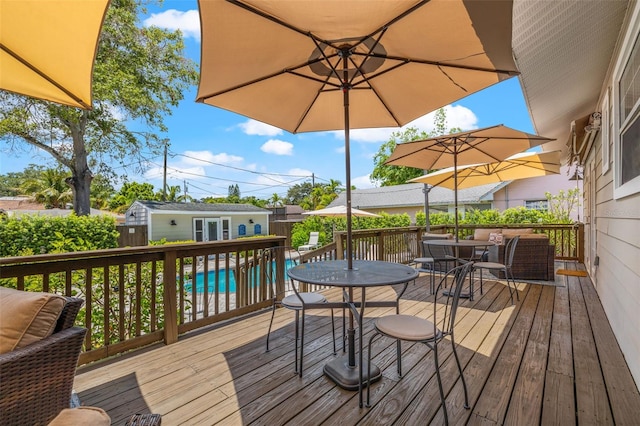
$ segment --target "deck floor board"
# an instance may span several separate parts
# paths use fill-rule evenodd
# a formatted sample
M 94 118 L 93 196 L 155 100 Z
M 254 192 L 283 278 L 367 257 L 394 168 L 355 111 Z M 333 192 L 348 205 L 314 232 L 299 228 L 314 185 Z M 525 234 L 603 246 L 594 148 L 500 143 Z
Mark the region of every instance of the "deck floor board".
M 178 342 L 168 346 L 158 345 L 79 368 L 74 385 L 83 404 L 103 407 L 111 417 L 114 425 L 122 425 L 132 413 L 162 413 L 164 425 L 237 425 L 322 424 L 327 425 L 444 424 L 432 354 L 424 345 L 403 343 L 402 348 L 403 379 L 397 375 L 395 342 L 385 338 L 375 339 L 372 350 L 372 361 L 381 368 L 384 377 L 371 388 L 371 408 L 358 408 L 358 392 L 343 390 L 322 374 L 324 364 L 340 354 L 341 312 L 335 310 L 338 353 L 333 356 L 330 310 L 313 310 L 307 314 L 303 378 L 294 373 L 294 313 L 286 309 L 277 309 L 268 353 L 264 349 L 271 309 L 181 336 Z M 640 417 L 640 396 L 589 277 L 557 276 L 554 285 L 518 283 L 519 302 L 512 304 L 504 281 L 485 280 L 483 294 L 461 302 L 455 329 L 458 351 L 468 387 L 471 409 L 463 409 L 464 395 L 450 343 L 439 347 L 442 378 L 450 424 L 631 424 Z M 408 288 L 401 301 L 400 312 L 428 318 L 433 316 L 434 296 L 428 295 L 428 278 L 426 274 Z M 372 333 L 373 318 L 395 312 L 392 308 L 367 308 L 363 338 L 365 349 Z M 394 298 L 398 287 L 368 290 L 368 300 Z M 337 290 L 329 290 L 326 297 L 335 300 L 342 296 Z M 578 264 L 568 267 L 584 269 Z

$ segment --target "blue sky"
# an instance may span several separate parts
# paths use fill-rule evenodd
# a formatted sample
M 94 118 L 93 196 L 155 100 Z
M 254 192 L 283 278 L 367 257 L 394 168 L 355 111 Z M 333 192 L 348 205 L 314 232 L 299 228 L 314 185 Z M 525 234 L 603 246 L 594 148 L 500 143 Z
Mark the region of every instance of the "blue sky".
M 343 132 L 319 132 L 294 135 L 230 112 L 195 102 L 197 88 L 193 87 L 184 94 L 184 99 L 165 121 L 170 131 L 165 135 L 170 141 L 168 165 L 168 185 L 187 186 L 189 195 L 198 198 L 214 195 L 227 195 L 228 185 L 238 183 L 242 196 L 270 197 L 274 192 L 283 197 L 290 186 L 310 180 L 313 173 L 317 182 L 326 182 L 333 178 L 345 183 L 344 137 Z M 467 129 L 478 128 L 500 124 L 534 133 L 517 77 L 513 78 L 446 106 L 448 127 Z M 182 30 L 185 36 L 186 54 L 198 63 L 200 57 L 199 22 L 196 0 L 165 0 L 162 7 L 150 7 L 148 15 L 140 18 L 144 24 Z M 364 129 L 351 131 L 351 169 L 352 183 L 358 188 L 374 187 L 368 177 L 373 168 L 373 157 L 382 143 L 388 140 L 390 133 L 401 129 Z M 20 171 L 30 163 L 53 165 L 52 157 L 32 151 L 22 155 L 9 154 L 0 149 L 0 173 Z M 129 174 L 129 180 L 150 182 L 159 190 L 162 186 L 162 156 L 150 162 L 148 172 L 143 176 Z M 431 113 L 407 125 L 430 131 L 433 123 Z

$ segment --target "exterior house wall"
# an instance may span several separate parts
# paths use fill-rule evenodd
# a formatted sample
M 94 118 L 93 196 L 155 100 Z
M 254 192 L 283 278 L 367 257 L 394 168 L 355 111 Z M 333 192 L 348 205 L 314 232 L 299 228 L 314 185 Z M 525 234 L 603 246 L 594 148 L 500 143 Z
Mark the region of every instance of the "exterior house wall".
M 367 207 L 367 211 L 371 213 L 380 214 L 384 212 L 391 215 L 408 213 L 412 222 L 415 223 L 415 217 L 417 212 L 424 211 L 424 207 L 420 206 L 407 206 L 405 207 L 381 208 L 371 208 Z
M 409 215 L 412 223 L 415 223 L 416 217 L 417 212 L 424 212 L 424 206 L 407 206 L 405 207 L 383 208 L 373 208 L 367 207 L 366 211 L 373 213 L 379 214 L 383 212 L 391 215 L 398 214 L 403 214 L 405 213 Z M 434 205 L 430 205 L 430 213 L 447 212 L 454 214 L 454 206 Z M 458 209 L 461 214 L 465 212 L 465 205 L 460 205 Z M 489 202 L 486 206 L 492 206 Z
M 610 323 L 637 384 L 640 384 L 640 305 L 640 192 L 622 197 L 616 197 L 614 179 L 615 174 L 619 169 L 619 159 L 616 159 L 614 146 L 617 142 L 617 117 L 614 113 L 614 131 L 608 142 L 602 140 L 602 130 L 596 139 L 585 163 L 585 220 L 588 224 L 586 231 L 588 235 L 587 242 L 588 266 L 594 283 Z M 634 44 L 640 30 L 640 5 L 635 3 L 628 29 L 623 29 L 625 37 L 619 51 L 613 56 L 612 73 L 603 84 L 600 109 L 609 92 L 612 96 L 613 109 L 617 108 L 619 101 L 615 92 L 617 85 L 616 71 L 627 62 L 629 47 Z M 603 146 L 605 150 L 605 157 L 610 157 L 603 174 Z
M 570 181 L 568 174 L 574 170 L 566 166 L 560 168 L 560 175 L 553 175 L 523 179 L 513 181 L 507 186 L 495 192 L 493 197 L 494 207 L 501 211 L 510 208 L 521 206 L 525 206 L 526 201 L 546 200 L 545 192 L 549 192 L 553 195 L 557 195 L 561 189 L 565 191 L 576 188 L 576 181 Z M 583 216 L 580 205 L 571 215 L 572 219 L 576 220 Z M 582 183 L 578 181 L 579 188 L 582 192 Z
M 260 235 L 268 235 L 269 231 L 269 226 L 268 215 L 264 214 L 259 215 L 255 213 L 237 214 L 213 214 L 205 212 L 190 212 L 187 214 L 182 214 L 159 212 L 154 212 L 151 214 L 150 227 L 150 240 L 158 240 L 164 238 L 168 241 L 187 240 L 194 240 L 194 229 L 193 220 L 197 218 L 199 219 L 218 218 L 230 218 L 230 239 L 254 236 L 255 225 L 258 224 L 262 227 Z M 239 233 L 239 225 L 245 225 L 246 233 L 243 237 Z M 175 221 L 176 225 L 171 225 L 171 220 Z M 254 223 L 249 223 L 250 218 Z

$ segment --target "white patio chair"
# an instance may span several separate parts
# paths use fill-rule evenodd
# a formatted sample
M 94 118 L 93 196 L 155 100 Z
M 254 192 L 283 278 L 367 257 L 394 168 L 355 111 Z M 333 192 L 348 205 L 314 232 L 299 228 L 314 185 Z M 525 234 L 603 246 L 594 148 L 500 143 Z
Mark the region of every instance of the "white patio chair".
M 307 251 L 312 250 L 318 247 L 319 247 L 319 232 L 310 232 L 310 234 L 309 239 L 307 243 L 298 247 L 299 252 L 300 251 Z

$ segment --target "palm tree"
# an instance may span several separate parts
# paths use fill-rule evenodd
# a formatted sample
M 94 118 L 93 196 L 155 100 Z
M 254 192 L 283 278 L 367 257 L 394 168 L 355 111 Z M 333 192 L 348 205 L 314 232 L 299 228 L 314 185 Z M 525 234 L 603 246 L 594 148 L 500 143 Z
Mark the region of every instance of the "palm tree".
M 36 176 L 23 182 L 19 189 L 22 194 L 31 196 L 37 202 L 44 204 L 46 208 L 65 208 L 67 203 L 73 202 L 73 195 L 71 187 L 67 185 L 66 181 L 68 177 L 67 173 L 60 168 L 49 168 L 44 170 Z
M 269 200 L 270 205 L 273 207 L 278 207 L 283 205 L 285 200 L 276 193 L 273 193 Z

